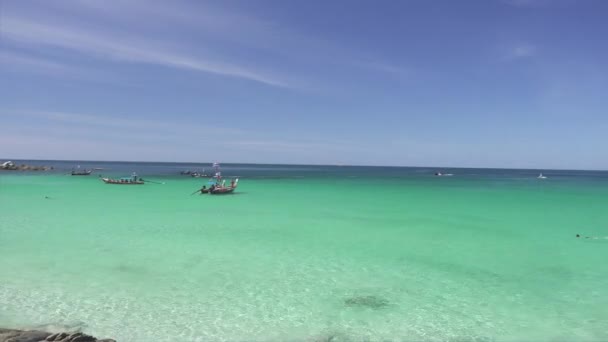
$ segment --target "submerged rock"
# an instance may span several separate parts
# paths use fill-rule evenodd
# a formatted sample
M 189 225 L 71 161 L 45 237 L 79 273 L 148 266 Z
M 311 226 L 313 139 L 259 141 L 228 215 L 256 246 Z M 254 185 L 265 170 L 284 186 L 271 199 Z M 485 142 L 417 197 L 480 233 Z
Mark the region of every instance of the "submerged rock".
M 78 332 L 70 334 L 64 332 L 52 334 L 47 332 L 35 330 L 29 330 L 27 331 L 11 329 L 6 329 L 0 328 L 0 342 L 117 342 L 112 339 L 104 339 L 100 340 L 95 338 L 95 337 Z
M 366 307 L 374 309 L 379 309 L 388 306 L 389 304 L 388 300 L 380 297 L 369 295 L 371 296 L 356 296 L 345 299 L 344 303 L 346 306 L 357 307 Z
M 23 331 L 10 329 L 4 329 L 0 328 L 0 342 L 38 342 L 43 341 L 51 334 L 46 332 L 34 330 L 27 331 Z
M 330 334 L 325 334 L 313 337 L 305 341 L 308 342 L 345 342 L 349 341 L 346 337 L 339 334 L 332 333 Z
M 57 333 L 50 336 L 45 339 L 48 341 L 60 341 L 69 335 L 70 334 L 68 334 L 64 332 L 60 332 L 62 333 Z

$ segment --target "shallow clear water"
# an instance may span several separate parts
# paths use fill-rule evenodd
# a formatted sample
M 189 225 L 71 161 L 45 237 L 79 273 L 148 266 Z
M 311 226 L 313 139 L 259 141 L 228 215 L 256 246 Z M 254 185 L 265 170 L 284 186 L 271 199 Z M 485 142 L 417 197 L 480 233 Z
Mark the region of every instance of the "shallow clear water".
M 177 175 L 183 169 L 203 169 L 201 165 L 122 163 L 80 163 L 84 167 L 103 167 L 102 175 L 128 175 L 135 170 L 145 178 L 166 184 L 123 186 L 102 184 L 97 175 L 78 177 L 65 175 L 73 163 L 45 162 L 57 168 L 51 173 L 0 173 L 0 326 L 82 328 L 85 332 L 122 341 L 313 340 L 335 336 L 335 340 L 484 341 L 558 340 L 599 341 L 608 340 L 608 239 L 575 239 L 575 233 L 599 237 L 608 237 L 608 172 L 542 171 L 549 179 L 537 180 L 538 171 L 453 169 L 454 177 L 433 177 L 434 169 L 300 166 L 224 165 L 224 174 L 241 176 L 237 194 L 223 196 L 189 195 L 206 181 Z

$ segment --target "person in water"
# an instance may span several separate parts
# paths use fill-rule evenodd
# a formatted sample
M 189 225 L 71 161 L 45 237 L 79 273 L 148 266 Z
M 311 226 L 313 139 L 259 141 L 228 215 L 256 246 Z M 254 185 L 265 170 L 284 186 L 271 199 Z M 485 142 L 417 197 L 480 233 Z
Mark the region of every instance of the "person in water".
M 587 239 L 608 239 L 608 237 L 593 237 L 592 237 L 587 236 L 583 238 Z M 580 234 L 576 234 L 577 239 L 582 237 Z

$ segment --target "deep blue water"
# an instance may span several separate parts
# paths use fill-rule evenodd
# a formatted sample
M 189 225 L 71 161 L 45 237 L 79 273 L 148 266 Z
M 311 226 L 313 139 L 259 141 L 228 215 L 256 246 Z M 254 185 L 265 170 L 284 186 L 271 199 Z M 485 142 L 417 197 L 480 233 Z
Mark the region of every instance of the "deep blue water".
M 480 168 L 426 167 L 405 167 L 306 165 L 243 164 L 231 163 L 221 163 L 222 174 L 226 176 L 237 176 L 243 178 L 281 178 L 342 177 L 355 178 L 360 177 L 385 178 L 437 178 L 434 174 L 439 171 L 445 174 L 453 174 L 453 176 L 444 178 L 471 179 L 516 180 L 535 179 L 541 172 L 550 179 L 564 181 L 601 181 L 608 180 L 608 171 L 572 170 L 510 169 Z M 51 166 L 55 169 L 46 173 L 68 173 L 79 164 L 82 169 L 98 168 L 102 170 L 95 170 L 94 175 L 113 176 L 129 176 L 133 171 L 144 177 L 188 177 L 180 175 L 180 171 L 196 171 L 211 174 L 213 170 L 211 162 L 199 163 L 142 162 L 86 161 L 29 160 L 11 160 L 16 164 L 38 165 Z M 18 171 L 14 173 L 32 174 L 32 172 L 22 172 Z

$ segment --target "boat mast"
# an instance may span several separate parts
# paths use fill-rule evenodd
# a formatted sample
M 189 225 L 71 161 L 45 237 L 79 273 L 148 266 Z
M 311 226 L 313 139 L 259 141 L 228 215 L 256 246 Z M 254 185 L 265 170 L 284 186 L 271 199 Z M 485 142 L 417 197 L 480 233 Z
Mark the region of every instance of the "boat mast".
M 214 178 L 216 178 L 216 184 L 220 184 L 222 176 L 221 178 L 221 174 L 220 167 L 219 163 L 215 162 L 214 164 L 213 162 L 214 173 L 215 171 Z

